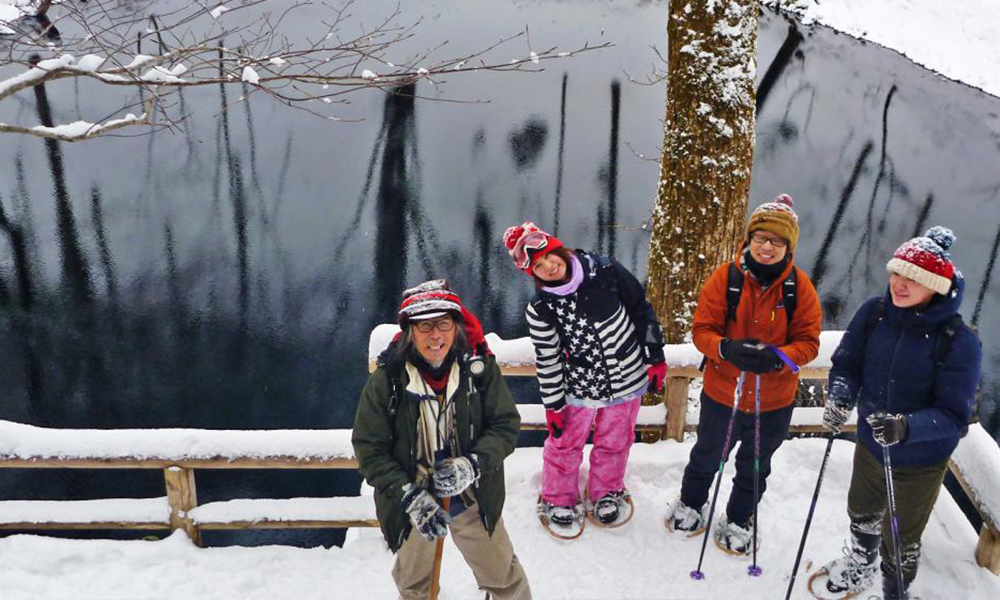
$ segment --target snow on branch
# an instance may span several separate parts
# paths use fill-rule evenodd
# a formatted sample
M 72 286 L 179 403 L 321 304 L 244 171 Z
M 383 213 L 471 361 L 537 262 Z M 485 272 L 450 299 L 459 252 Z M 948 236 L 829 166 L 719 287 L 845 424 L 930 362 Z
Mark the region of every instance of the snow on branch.
M 481 71 L 540 71 L 543 61 L 562 59 L 611 45 L 585 45 L 571 50 L 533 48 L 526 29 L 462 55 L 445 58 L 438 56 L 448 40 L 437 40 L 426 50 L 406 55 L 399 49 L 403 41 L 411 46 L 420 22 L 402 23 L 402 10 L 398 7 L 374 25 L 366 26 L 353 22 L 350 0 L 338 8 L 327 6 L 328 18 L 318 25 L 319 36 L 309 40 L 286 24 L 288 14 L 312 3 L 302 0 L 287 4 L 276 0 L 248 0 L 238 3 L 182 3 L 180 8 L 165 9 L 152 1 L 129 3 L 127 7 L 111 0 L 95 0 L 85 3 L 41 3 L 33 14 L 23 4 L 0 13 L 0 51 L 8 70 L 20 65 L 24 70 L 0 81 L 0 102 L 24 90 L 68 79 L 122 88 L 126 107 L 150 102 L 143 117 L 112 115 L 113 119 L 91 123 L 83 121 L 46 128 L 18 123 L 0 125 L 0 132 L 33 135 L 69 141 L 87 140 L 130 125 L 173 128 L 185 118 L 172 98 L 181 88 L 211 85 L 242 86 L 238 102 L 260 92 L 283 104 L 334 121 L 341 120 L 330 112 L 343 102 L 342 96 L 364 90 L 388 91 L 423 80 L 436 87 L 446 76 Z

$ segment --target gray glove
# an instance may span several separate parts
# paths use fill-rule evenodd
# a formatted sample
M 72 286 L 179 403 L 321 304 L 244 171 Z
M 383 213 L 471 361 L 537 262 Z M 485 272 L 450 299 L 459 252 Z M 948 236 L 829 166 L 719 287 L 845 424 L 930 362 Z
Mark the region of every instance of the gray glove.
M 469 457 L 447 458 L 436 463 L 433 476 L 434 486 L 434 494 L 438 497 L 448 497 L 460 494 L 475 482 L 479 476 L 478 462 L 474 454 Z
M 425 490 L 418 488 L 411 483 L 407 483 L 403 488 L 404 493 L 400 503 L 414 527 L 426 540 L 432 541 L 447 536 L 447 525 L 452 521 L 452 517 L 438 505 L 434 497 Z
M 828 399 L 826 403 L 823 418 L 822 426 L 834 435 L 839 434 L 848 419 L 852 409 L 850 405 L 838 401 L 833 399 Z

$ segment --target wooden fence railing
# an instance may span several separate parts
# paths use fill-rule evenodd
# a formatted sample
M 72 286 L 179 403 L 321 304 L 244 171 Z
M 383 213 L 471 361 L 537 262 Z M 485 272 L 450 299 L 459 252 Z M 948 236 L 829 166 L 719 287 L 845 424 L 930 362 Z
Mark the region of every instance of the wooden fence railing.
M 165 498 L 80 501 L 0 501 L 0 530 L 59 529 L 182 529 L 198 544 L 203 530 L 261 528 L 333 528 L 378 526 L 371 497 L 333 498 L 300 498 L 288 500 L 242 499 L 198 505 L 194 471 L 202 469 L 355 469 L 357 465 L 347 430 L 259 431 L 134 430 L 53 430 L 0 421 L 0 468 L 159 469 L 164 473 Z M 979 425 L 974 425 L 949 465 L 984 520 L 976 552 L 977 563 L 1000 575 L 1000 482 L 996 475 L 996 465 L 1000 465 L 1000 448 Z M 636 430 L 660 432 L 662 437 L 678 440 L 696 428 L 697 415 L 688 415 L 687 404 L 691 382 L 702 374 L 688 362 L 671 366 L 665 404 L 642 407 Z M 821 432 L 822 408 L 796 408 L 793 415 L 792 433 Z M 520 405 L 523 430 L 545 430 L 544 410 L 540 404 Z M 505 376 L 534 376 L 534 366 L 500 363 Z M 826 379 L 828 368 L 824 365 L 803 368 L 803 379 Z M 182 452 L 169 450 L 191 444 L 195 439 L 195 449 Z M 854 431 L 853 418 L 846 429 Z

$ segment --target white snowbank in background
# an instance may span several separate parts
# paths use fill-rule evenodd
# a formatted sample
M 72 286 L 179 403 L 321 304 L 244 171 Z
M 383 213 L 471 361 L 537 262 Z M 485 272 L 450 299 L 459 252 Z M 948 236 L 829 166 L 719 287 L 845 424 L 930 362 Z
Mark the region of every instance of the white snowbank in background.
M 752 578 L 745 573 L 750 560 L 725 555 L 709 543 L 703 566 L 706 580 L 694 583 L 688 575 L 697 563 L 702 540 L 668 536 L 662 524 L 664 508 L 675 498 L 692 444 L 669 442 L 634 446 L 625 483 L 633 493 L 638 512 L 631 524 L 612 531 L 589 526 L 579 541 L 559 542 L 542 531 L 534 514 L 540 480 L 541 448 L 520 448 L 505 462 L 507 498 L 503 515 L 513 544 L 530 581 L 534 597 L 547 600 L 589 598 L 771 600 L 783 597 L 812 495 L 825 444 L 823 439 L 799 439 L 786 442 L 774 456 L 772 475 L 760 508 L 762 577 Z M 161 541 L 71 540 L 19 535 L 0 539 L 4 600 L 191 600 L 275 600 L 281 598 L 316 600 L 397 597 L 390 574 L 393 560 L 376 528 L 350 529 L 345 547 L 302 549 L 282 546 L 195 548 L 180 531 Z M 975 533 L 949 495 L 940 495 L 923 538 L 924 557 L 912 591 L 924 600 L 1000 598 L 1000 579 L 974 564 Z M 849 528 L 845 507 L 854 445 L 836 441 L 792 598 L 812 600 L 805 586 L 805 573 L 840 555 Z M 483 598 L 455 545 L 445 543 L 441 600 Z M 725 471 L 719 506 L 727 501 L 733 472 L 731 460 Z
M 490 348 L 501 365 L 510 367 L 534 365 L 536 356 L 529 336 L 512 340 L 504 340 L 494 333 L 488 333 L 485 337 Z M 666 361 L 670 367 L 699 367 L 703 356 L 693 344 L 669 344 L 664 346 Z M 383 324 L 377 326 L 370 334 L 368 351 L 369 361 L 374 361 L 389 344 L 395 335 L 401 331 L 396 324 Z M 843 331 L 823 331 L 820 336 L 820 348 L 818 357 L 807 365 L 816 368 L 830 368 L 831 358 L 843 335 Z
M 338 458 L 353 458 L 354 454 L 350 440 L 351 430 L 253 430 L 139 429 L 88 430 L 72 429 L 51 429 L 0 420 L 0 458 L 44 458 L 48 457 L 97 459 L 120 457 L 131 457 L 137 459 L 160 459 L 178 461 L 197 459 L 250 457 L 257 459 L 270 457 L 293 456 L 305 461 Z
M 994 96 L 1000 95 L 1000 2 L 992 0 L 784 0 L 780 2 L 782 9 L 800 16 L 804 23 L 820 23 L 858 38 L 864 39 L 897 51 L 916 63 L 950 78 L 980 89 Z M 780 0 L 763 0 L 768 6 L 777 7 Z

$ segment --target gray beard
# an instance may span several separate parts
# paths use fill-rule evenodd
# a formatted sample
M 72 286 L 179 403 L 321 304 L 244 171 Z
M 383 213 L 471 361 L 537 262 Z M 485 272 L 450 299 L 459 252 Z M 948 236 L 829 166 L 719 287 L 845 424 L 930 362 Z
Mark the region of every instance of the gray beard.
M 441 367 L 444 363 L 444 360 L 434 361 L 436 362 L 427 361 L 425 358 L 425 361 L 429 364 L 432 369 L 436 370 Z

